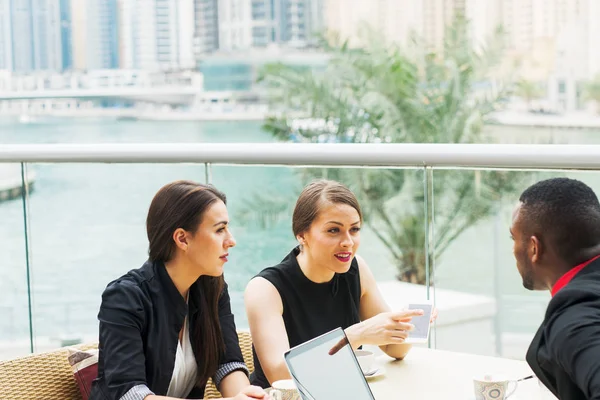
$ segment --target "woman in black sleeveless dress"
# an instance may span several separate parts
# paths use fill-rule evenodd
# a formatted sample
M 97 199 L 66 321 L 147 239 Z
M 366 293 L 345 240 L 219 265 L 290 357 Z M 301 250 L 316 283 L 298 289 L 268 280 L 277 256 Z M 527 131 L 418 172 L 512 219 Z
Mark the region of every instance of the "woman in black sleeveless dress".
M 264 269 L 246 287 L 245 300 L 251 333 L 253 338 L 255 371 L 251 376 L 251 384 L 267 388 L 274 380 L 291 379 L 282 354 L 288 349 L 309 340 L 338 327 L 343 327 L 353 349 L 367 344 L 377 345 L 391 357 L 402 359 L 410 349 L 411 345 L 403 343 L 411 326 L 409 322 L 411 317 L 423 313 L 419 310 L 391 312 L 378 289 L 374 277 L 365 261 L 356 254 L 360 241 L 360 229 L 362 218 L 360 207 L 353 193 L 341 183 L 325 180 L 319 180 L 308 185 L 300 195 L 293 213 L 293 231 L 300 245 L 292 250 L 278 265 Z

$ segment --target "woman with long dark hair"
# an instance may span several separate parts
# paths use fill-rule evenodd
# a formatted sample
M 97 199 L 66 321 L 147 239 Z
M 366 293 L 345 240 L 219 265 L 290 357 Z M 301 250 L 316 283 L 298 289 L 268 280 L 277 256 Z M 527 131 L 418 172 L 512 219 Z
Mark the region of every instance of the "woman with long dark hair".
M 149 259 L 142 266 L 109 283 L 102 296 L 102 302 L 98 316 L 100 323 L 98 376 L 93 384 L 90 400 L 150 400 L 170 398 L 202 398 L 207 381 L 211 376 L 222 395 L 237 400 L 268 398 L 261 388 L 250 386 L 247 369 L 240 348 L 226 284 L 223 278 L 223 268 L 228 256 L 228 250 L 236 244 L 228 226 L 229 221 L 225 195 L 212 186 L 188 181 L 176 181 L 161 188 L 152 200 L 146 221 L 149 244 Z

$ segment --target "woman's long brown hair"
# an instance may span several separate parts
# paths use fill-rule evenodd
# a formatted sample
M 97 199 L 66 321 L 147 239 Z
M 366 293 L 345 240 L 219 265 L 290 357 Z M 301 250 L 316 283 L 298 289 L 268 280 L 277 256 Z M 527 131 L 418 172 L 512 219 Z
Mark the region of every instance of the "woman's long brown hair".
M 203 215 L 215 201 L 222 201 L 226 203 L 225 195 L 212 186 L 188 181 L 177 181 L 166 185 L 159 190 L 151 202 L 146 223 L 149 246 L 149 257 L 151 261 L 160 261 L 165 263 L 173 258 L 175 251 L 175 244 L 172 237 L 175 230 L 181 228 L 194 234 L 201 223 Z M 190 296 L 198 303 L 199 314 L 196 320 L 194 343 L 197 350 L 200 354 L 195 355 L 198 368 L 198 382 L 203 385 L 213 376 L 219 366 L 219 359 L 224 350 L 224 345 L 218 313 L 219 298 L 224 288 L 224 281 L 223 276 L 218 277 L 202 276 L 190 289 Z

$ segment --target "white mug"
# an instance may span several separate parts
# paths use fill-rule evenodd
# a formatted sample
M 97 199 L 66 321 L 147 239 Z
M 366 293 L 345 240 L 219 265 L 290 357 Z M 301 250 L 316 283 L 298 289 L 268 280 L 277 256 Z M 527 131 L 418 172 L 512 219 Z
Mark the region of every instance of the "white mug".
M 502 376 L 486 375 L 481 377 L 477 377 L 473 379 L 475 396 L 476 400 L 503 400 L 509 398 L 516 390 L 518 386 L 518 382 L 515 380 L 508 380 Z M 511 384 L 514 385 L 512 389 L 508 389 Z
M 302 400 L 300 395 L 293 380 L 291 379 L 282 380 L 276 381 L 272 383 L 271 388 L 268 392 L 274 400 Z

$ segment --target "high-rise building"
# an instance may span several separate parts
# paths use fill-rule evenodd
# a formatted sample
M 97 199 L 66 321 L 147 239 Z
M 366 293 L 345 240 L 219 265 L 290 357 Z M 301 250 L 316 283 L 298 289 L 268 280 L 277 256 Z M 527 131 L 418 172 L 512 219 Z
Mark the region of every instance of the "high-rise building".
M 565 27 L 574 21 L 582 18 L 587 5 L 594 2 L 589 0 L 496 0 L 500 5 L 501 22 L 505 29 L 507 36 L 507 44 L 509 48 L 524 52 L 532 50 L 538 40 L 556 37 Z
M 156 53 L 156 14 L 154 6 L 154 0 L 148 1 L 147 7 L 139 7 L 139 0 L 120 0 L 120 16 L 119 20 L 120 32 L 120 51 L 121 59 L 120 68 L 131 69 L 136 68 L 154 70 L 158 69 Z
M 11 33 L 13 69 L 16 71 L 23 71 L 27 72 L 36 69 L 34 58 L 34 39 L 32 29 L 32 5 L 30 0 L 10 0 L 11 12 L 11 21 L 12 29 Z M 16 41 L 17 37 L 19 40 L 18 47 Z
M 87 70 L 87 51 L 86 47 L 87 33 L 87 6 L 86 2 L 78 1 L 71 1 L 71 37 L 72 53 L 73 69 L 80 70 Z
M 324 12 L 325 4 L 323 0 L 280 0 L 281 13 L 279 17 L 279 26 L 281 33 L 281 42 L 294 46 L 302 46 L 314 44 L 318 35 L 324 33 L 325 23 L 323 16 Z
M 265 46 L 268 42 L 266 36 L 270 35 L 273 28 L 269 25 L 270 15 L 275 12 L 271 7 L 267 8 L 266 0 L 220 0 L 218 6 L 219 45 L 221 50 L 230 50 L 251 48 L 253 44 L 258 43 Z M 265 21 L 254 26 L 253 21 Z M 269 6 L 272 0 L 268 0 Z
M 195 65 L 194 46 L 194 32 L 195 28 L 194 19 L 194 0 L 120 0 L 121 15 L 120 20 L 121 29 L 120 44 L 120 49 L 123 59 L 120 67 L 154 70 L 173 70 L 191 68 Z
M 401 45 L 407 45 L 414 34 L 424 37 L 424 32 L 425 0 L 403 0 L 395 1 L 379 0 L 379 14 L 378 19 L 379 23 L 383 28 L 382 32 L 384 37 Z
M 156 0 L 155 5 L 155 12 L 156 17 L 155 21 L 156 47 L 156 57 L 158 64 L 169 68 L 176 63 L 179 48 L 177 18 L 178 20 L 178 2 L 175 0 Z
M 229 26 L 232 27 L 233 44 L 232 48 L 238 48 L 245 49 L 251 47 L 264 47 L 271 43 L 277 43 L 282 42 L 284 33 L 283 29 L 285 18 L 284 2 L 280 0 L 251 0 L 250 2 L 246 1 L 235 1 L 229 14 L 224 13 L 224 16 L 229 15 Z M 235 40 L 236 30 L 242 28 L 244 31 L 239 30 L 237 45 Z M 239 37 L 240 33 L 246 35 L 246 29 L 250 32 L 249 37 Z M 221 28 L 226 29 L 227 25 Z
M 87 69 L 113 69 L 119 67 L 118 11 L 117 0 L 88 0 L 87 9 L 87 33 L 86 44 L 87 54 L 86 58 Z
M 179 0 L 178 4 L 176 24 L 176 31 L 178 35 L 177 40 L 178 46 L 175 65 L 176 69 L 189 69 L 195 67 L 194 36 L 195 28 L 195 13 L 194 0 Z
M 60 20 L 61 38 L 62 60 L 62 70 L 67 70 L 72 69 L 73 65 L 72 25 L 71 14 L 71 0 L 60 0 Z
M 2 22 L 2 31 L 7 33 L 2 39 L 3 47 L 10 50 L 11 62 L 5 62 L 16 71 L 23 72 L 38 70 L 48 70 L 61 71 L 63 67 L 63 54 L 61 30 L 61 3 L 55 0 L 4 0 L 1 7 L 5 16 L 8 10 L 10 29 L 6 22 Z M 4 58 L 9 59 L 8 50 L 4 50 Z M 6 45 L 10 40 L 10 46 Z
M 0 70 L 13 70 L 12 34 L 11 11 L 10 2 L 7 0 L 0 0 Z
M 218 11 L 219 9 L 218 0 L 194 0 L 194 17 L 195 21 L 194 34 L 194 47 L 197 58 L 202 58 L 202 56 L 213 52 L 219 49 L 219 16 Z
M 281 2 L 281 11 L 279 21 L 279 27 L 281 34 L 280 41 L 292 44 L 303 45 L 309 40 L 309 36 L 312 32 L 309 31 L 311 22 L 310 13 L 310 1 L 302 0 L 289 0 Z
M 446 27 L 451 20 L 452 16 L 452 8 L 447 0 L 424 0 L 423 5 L 424 16 L 422 21 L 423 27 L 423 38 L 426 44 L 427 45 L 433 48 L 439 48 L 443 46 Z
M 502 25 L 502 14 L 500 1 L 496 0 L 467 0 L 464 7 L 465 9 L 464 14 L 469 22 L 470 28 L 470 37 L 474 45 L 479 47 L 488 43 L 491 36 Z
M 430 48 L 441 49 L 445 40 L 446 28 L 457 14 L 463 14 L 469 21 L 469 36 L 474 43 L 483 44 L 500 25 L 504 27 L 506 42 L 506 48 L 512 51 L 528 52 L 532 50 L 540 39 L 554 38 L 567 24 L 581 16 L 585 4 L 593 3 L 593 0 L 374 0 L 367 2 L 360 0 L 327 0 L 326 24 L 330 30 L 335 31 L 355 44 L 360 44 L 361 26 L 367 25 L 384 34 L 387 39 L 404 44 L 410 32 L 414 32 L 420 36 Z
M 360 46 L 372 40 L 387 40 L 406 45 L 413 31 L 423 37 L 426 24 L 424 23 L 425 13 L 425 2 L 430 0 L 375 0 L 368 2 L 360 0 L 327 0 L 325 7 L 325 20 L 324 24 L 327 28 L 330 37 L 335 36 L 342 40 L 347 40 L 350 46 Z M 428 9 L 428 14 L 432 11 Z
M 263 47 L 274 43 L 301 47 L 311 44 L 314 40 L 314 34 L 319 33 L 324 28 L 323 14 L 324 4 L 323 0 L 220 0 L 218 9 L 219 29 L 219 47 L 223 50 L 246 49 L 253 47 Z
M 171 69 L 188 68 L 194 64 L 193 50 L 194 20 L 194 7 L 193 0 L 155 0 L 156 24 L 156 56 L 158 64 L 162 69 Z
M 40 70 L 47 70 L 62 71 L 62 52 L 60 3 L 55 0 L 31 0 L 32 20 L 32 27 L 34 58 L 34 62 L 33 69 Z M 20 45 L 21 39 L 15 36 Z
M 307 17 L 306 20 L 307 25 L 306 27 L 306 31 L 308 35 L 308 41 L 310 44 L 313 40 L 313 34 L 324 35 L 326 32 L 326 23 L 325 16 L 326 0 L 310 0 L 306 6 Z
M 81 70 L 106 69 L 119 68 L 119 16 L 117 0 L 88 0 L 84 1 L 75 0 L 71 1 L 71 27 L 73 68 Z
M 527 79 L 543 79 L 550 72 L 578 80 L 589 79 L 600 72 L 600 53 L 596 49 L 596 39 L 600 33 L 600 29 L 596 23 L 600 15 L 600 4 L 595 0 L 497 0 L 500 4 L 501 21 L 505 29 L 507 49 L 525 62 L 526 66 L 536 65 L 536 68 L 526 68 Z
M 600 2 L 593 0 L 588 0 L 587 5 L 584 9 L 584 14 L 586 17 L 586 26 L 587 30 L 586 39 L 587 52 L 589 56 L 588 63 L 588 78 L 595 78 L 600 76 L 600 51 L 598 51 L 598 38 L 600 38 L 600 24 L 597 23 L 600 21 Z
M 119 38 L 119 68 L 126 68 L 133 65 L 133 45 L 132 36 L 133 28 L 131 23 L 133 12 L 133 6 L 132 2 L 120 0 L 118 0 L 118 16 Z

